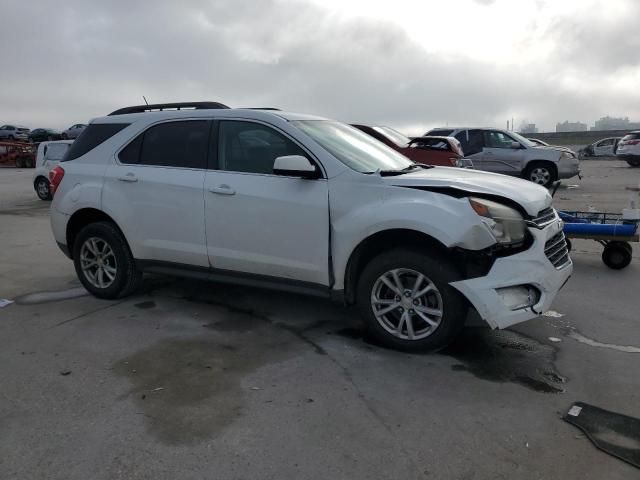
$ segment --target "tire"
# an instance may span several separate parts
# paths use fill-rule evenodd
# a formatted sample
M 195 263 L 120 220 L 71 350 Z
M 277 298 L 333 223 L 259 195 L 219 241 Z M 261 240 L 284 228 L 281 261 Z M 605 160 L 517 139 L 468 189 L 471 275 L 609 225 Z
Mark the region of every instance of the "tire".
M 640 159 L 626 159 L 627 163 L 632 167 L 637 168 L 635 167 L 640 167 Z
M 44 201 L 51 200 L 52 197 L 50 191 L 50 187 L 49 182 L 46 178 L 42 177 L 38 177 L 34 183 L 34 187 L 39 198 Z
M 53 141 L 53 136 L 49 135 L 47 138 L 48 141 Z
M 34 168 L 34 163 L 32 158 L 25 158 L 24 163 L 25 168 Z
M 73 245 L 73 256 L 76 273 L 83 286 L 94 296 L 104 299 L 114 299 L 123 297 L 133 293 L 139 286 L 143 275 L 136 267 L 134 259 L 122 233 L 111 222 L 97 222 L 85 226 L 77 235 Z M 93 260 L 93 266 L 83 269 L 83 265 L 89 264 Z M 96 257 L 99 263 L 95 264 Z
M 467 300 L 456 290 L 448 284 L 458 279 L 459 275 L 446 260 L 408 249 L 396 249 L 382 254 L 372 260 L 366 265 L 359 278 L 356 293 L 356 301 L 368 334 L 380 344 L 394 349 L 406 351 L 436 351 L 445 347 L 454 339 L 464 325 L 469 306 Z M 413 296 L 428 287 L 432 290 L 417 296 L 414 300 Z M 394 272 L 402 285 L 400 290 L 394 278 Z M 423 276 L 422 280 L 414 290 L 419 275 Z M 410 339 L 409 323 L 414 337 Z M 384 309 L 388 309 L 388 313 L 379 314 Z M 425 317 L 430 320 L 432 324 L 426 323 Z M 395 304 L 399 307 L 391 308 Z M 419 306 L 422 313 L 418 313 Z M 425 309 L 431 310 L 428 314 Z M 395 291 L 390 286 L 394 286 Z
M 15 136 L 11 135 L 9 135 L 8 138 L 9 141 L 15 141 Z
M 632 250 L 630 245 L 626 242 L 611 242 L 605 246 L 602 255 L 602 259 L 606 266 L 612 269 L 618 270 L 627 267 L 630 263 L 632 259 Z
M 61 139 L 65 140 L 68 139 L 68 135 L 63 133 L 61 136 Z
M 558 178 L 556 166 L 552 162 L 539 161 L 529 162 L 526 168 L 523 177 L 527 180 L 545 187 L 549 188 Z
M 15 164 L 16 168 L 24 168 L 24 159 L 20 157 L 15 160 Z

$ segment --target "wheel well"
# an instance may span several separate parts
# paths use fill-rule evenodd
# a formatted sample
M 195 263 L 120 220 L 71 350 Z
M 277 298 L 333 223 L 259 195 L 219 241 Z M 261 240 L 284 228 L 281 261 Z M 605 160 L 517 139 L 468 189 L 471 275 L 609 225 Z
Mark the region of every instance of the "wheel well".
M 558 169 L 556 164 L 552 161 L 548 160 L 533 160 L 529 162 L 528 162 L 526 166 L 524 171 L 525 175 L 533 168 L 537 165 L 542 164 L 544 164 L 550 166 L 554 173 L 556 178 L 557 178 L 558 173 Z
M 361 242 L 354 250 L 351 255 L 347 264 L 345 275 L 345 299 L 347 303 L 354 303 L 358 280 L 363 269 L 373 258 L 387 250 L 394 248 L 418 248 L 432 252 L 437 252 L 438 255 L 443 255 L 447 258 L 451 259 L 450 251 L 440 242 L 427 234 L 418 231 L 407 229 L 392 229 L 375 233 Z
M 48 178 L 47 178 L 43 175 L 38 175 L 34 180 L 34 187 L 35 187 L 38 180 L 42 178 L 49 182 Z
M 109 216 L 105 213 L 99 210 L 91 208 L 87 208 L 79 210 L 73 214 L 67 224 L 66 233 L 67 246 L 69 250 L 70 255 L 73 256 L 73 246 L 77 235 L 83 227 L 91 223 L 101 222 L 105 221 L 111 223 L 122 233 L 116 222 Z

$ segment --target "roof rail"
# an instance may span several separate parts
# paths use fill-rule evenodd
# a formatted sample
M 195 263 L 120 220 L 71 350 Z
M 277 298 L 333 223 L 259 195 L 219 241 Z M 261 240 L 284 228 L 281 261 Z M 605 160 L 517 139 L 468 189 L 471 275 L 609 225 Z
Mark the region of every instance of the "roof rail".
M 168 109 L 176 110 L 187 109 L 194 109 L 198 110 L 203 109 L 228 109 L 228 106 L 218 102 L 182 102 L 178 103 L 153 104 L 145 105 L 140 105 L 121 108 L 110 113 L 109 116 L 136 113 L 141 113 L 155 110 L 160 111 Z
M 281 109 L 280 108 L 272 107 L 243 107 L 243 109 L 258 110 L 277 111 L 281 111 Z

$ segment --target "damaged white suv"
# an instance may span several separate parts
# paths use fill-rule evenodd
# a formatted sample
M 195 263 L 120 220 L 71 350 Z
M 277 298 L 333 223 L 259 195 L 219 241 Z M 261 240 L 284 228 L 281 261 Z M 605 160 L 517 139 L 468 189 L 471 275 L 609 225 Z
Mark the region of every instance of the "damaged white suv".
M 72 259 L 82 284 L 98 298 L 116 298 L 132 293 L 139 284 L 143 272 L 156 272 L 317 294 L 357 304 L 369 333 L 391 347 L 409 350 L 436 350 L 451 341 L 474 309 L 492 328 L 503 328 L 536 317 L 546 310 L 573 270 L 559 220 L 546 189 L 523 180 L 472 170 L 418 165 L 356 129 L 331 120 L 273 110 L 233 109 L 211 102 L 128 107 L 93 121 L 73 144 L 62 162 L 49 175 L 53 197 L 51 219 L 54 236 L 61 249 Z

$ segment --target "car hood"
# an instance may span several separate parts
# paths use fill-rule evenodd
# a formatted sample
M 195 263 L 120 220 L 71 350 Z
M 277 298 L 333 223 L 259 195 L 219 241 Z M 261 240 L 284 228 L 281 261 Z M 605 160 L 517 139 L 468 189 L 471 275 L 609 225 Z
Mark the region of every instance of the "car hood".
M 419 170 L 396 176 L 386 176 L 382 178 L 385 183 L 393 186 L 432 189 L 436 191 L 440 189 L 453 189 L 471 194 L 488 195 L 502 197 L 517 203 L 531 216 L 535 216 L 542 210 L 550 206 L 552 202 L 552 197 L 546 188 L 528 181 L 508 176 L 475 170 L 450 167 L 435 167 L 428 169 Z

